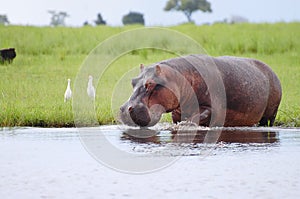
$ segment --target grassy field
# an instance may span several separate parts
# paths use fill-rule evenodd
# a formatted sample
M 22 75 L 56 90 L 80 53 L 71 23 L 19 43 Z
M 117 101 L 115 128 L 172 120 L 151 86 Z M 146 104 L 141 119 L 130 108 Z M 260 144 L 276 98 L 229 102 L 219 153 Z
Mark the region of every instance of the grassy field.
M 63 97 L 68 78 L 72 79 L 71 88 L 79 70 L 89 54 L 99 43 L 116 34 L 137 28 L 136 26 L 122 27 L 105 27 L 107 26 L 74 28 L 60 27 L 56 28 L 46 27 L 12 26 L 0 26 L 0 48 L 15 47 L 17 52 L 17 56 L 12 64 L 0 65 L 0 126 L 32 126 L 55 127 L 74 126 L 74 116 L 71 102 L 64 103 Z M 292 126 L 300 126 L 300 23 L 280 23 L 276 24 L 238 24 L 234 25 L 218 24 L 210 26 L 197 26 L 190 24 L 186 24 L 169 28 L 185 34 L 201 44 L 208 54 L 213 56 L 230 55 L 256 58 L 270 65 L 281 81 L 283 89 L 283 97 L 277 117 L 277 125 Z M 95 107 L 97 121 L 101 124 L 110 124 L 115 122 L 115 107 L 111 108 L 111 105 L 115 106 L 121 102 L 114 102 L 115 98 L 122 99 L 131 94 L 129 91 L 124 91 L 124 96 L 120 97 L 120 91 L 126 82 L 118 82 L 123 74 L 142 63 L 148 64 L 174 56 L 174 54 L 157 50 L 143 49 L 127 53 L 115 60 L 105 72 L 97 85 L 97 93 Z

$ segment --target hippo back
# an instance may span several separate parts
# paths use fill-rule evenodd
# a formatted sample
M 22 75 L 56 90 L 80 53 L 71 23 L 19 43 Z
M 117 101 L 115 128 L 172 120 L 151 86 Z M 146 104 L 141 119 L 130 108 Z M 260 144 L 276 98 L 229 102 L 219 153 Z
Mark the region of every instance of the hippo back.
M 252 125 L 266 118 L 273 124 L 281 98 L 281 88 L 279 80 L 273 71 L 265 64 L 257 60 L 253 59 L 225 56 L 216 58 L 205 55 L 190 55 L 160 62 L 160 64 L 165 64 L 179 71 L 184 74 L 189 74 L 185 76 L 191 81 L 191 74 L 199 73 L 197 74 L 205 80 L 206 85 L 210 85 L 210 92 L 207 87 L 201 90 L 202 92 L 197 92 L 198 87 L 194 86 L 200 103 L 208 99 L 207 97 L 203 98 L 203 94 L 203 90 L 207 89 L 211 95 L 212 90 L 223 90 L 218 88 L 220 85 L 224 85 L 226 96 L 226 117 L 225 126 Z M 217 98 L 224 95 L 210 97 L 209 100 Z M 213 74 L 221 74 L 222 80 Z M 217 81 L 223 81 L 216 84 L 212 83 Z M 241 118 L 249 118 L 245 121 Z M 218 94 L 219 92 L 212 91 Z M 265 122 L 263 125 L 267 125 Z

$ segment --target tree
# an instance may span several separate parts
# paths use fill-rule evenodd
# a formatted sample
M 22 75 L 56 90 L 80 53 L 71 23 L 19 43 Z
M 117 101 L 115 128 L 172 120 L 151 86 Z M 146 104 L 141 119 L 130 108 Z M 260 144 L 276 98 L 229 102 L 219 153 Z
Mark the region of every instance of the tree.
M 98 12 L 97 19 L 94 21 L 96 25 L 106 25 L 106 21 L 104 21 L 101 14 L 99 13 Z
M 211 5 L 207 0 L 168 0 L 168 1 L 164 9 L 166 11 L 180 11 L 184 13 L 188 20 L 188 22 L 192 22 L 191 15 L 195 12 L 199 10 L 203 12 L 212 12 Z
M 144 19 L 143 14 L 136 12 L 129 12 L 129 14 L 128 14 L 124 16 L 123 15 L 122 21 L 124 25 L 133 24 L 140 24 L 144 25 L 145 23 Z
M 65 12 L 48 11 L 48 13 L 52 15 L 51 18 L 51 20 L 50 25 L 53 26 L 65 26 L 65 21 L 66 17 L 69 17 L 69 15 Z
M 9 23 L 8 19 L 6 15 L 0 15 L 0 25 L 5 25 L 9 24 Z
M 85 21 L 83 24 L 83 26 L 89 26 L 90 25 L 88 21 Z

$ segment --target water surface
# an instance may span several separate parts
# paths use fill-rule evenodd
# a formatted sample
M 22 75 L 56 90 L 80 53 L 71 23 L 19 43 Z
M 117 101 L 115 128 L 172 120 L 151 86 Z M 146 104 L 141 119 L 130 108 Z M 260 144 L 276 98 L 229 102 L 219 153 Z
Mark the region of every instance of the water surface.
M 102 127 L 78 129 L 74 128 L 51 129 L 39 128 L 5 128 L 0 131 L 0 198 L 184 198 L 299 198 L 300 194 L 300 129 L 266 128 L 238 128 L 216 129 L 207 129 L 203 128 L 190 131 L 184 131 L 173 128 L 160 126 L 150 129 L 134 129 L 117 126 L 100 126 Z M 124 171 L 120 172 L 98 159 L 102 152 L 114 159 L 114 152 L 108 148 L 98 149 L 105 145 L 104 140 L 112 146 L 115 150 L 130 154 L 138 160 L 141 156 L 164 159 L 173 158 L 171 163 L 155 171 L 135 173 Z M 129 161 L 128 165 L 136 163 L 135 161 Z M 98 150 L 102 151 L 97 155 Z

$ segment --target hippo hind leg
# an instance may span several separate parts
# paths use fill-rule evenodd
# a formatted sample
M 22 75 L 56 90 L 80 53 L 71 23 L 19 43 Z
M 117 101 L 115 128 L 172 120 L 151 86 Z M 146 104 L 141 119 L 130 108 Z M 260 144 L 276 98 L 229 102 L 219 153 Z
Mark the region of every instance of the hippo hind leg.
M 264 127 L 268 126 L 272 127 L 274 125 L 275 117 L 269 118 L 270 119 L 263 117 L 259 122 L 259 126 L 266 126 Z
M 277 113 L 277 108 L 272 115 L 273 116 L 267 117 L 268 116 L 263 116 L 259 122 L 259 126 L 268 126 L 272 127 L 274 124 Z
M 260 121 L 259 122 L 259 126 L 268 126 L 268 119 L 266 117 L 262 117 Z

